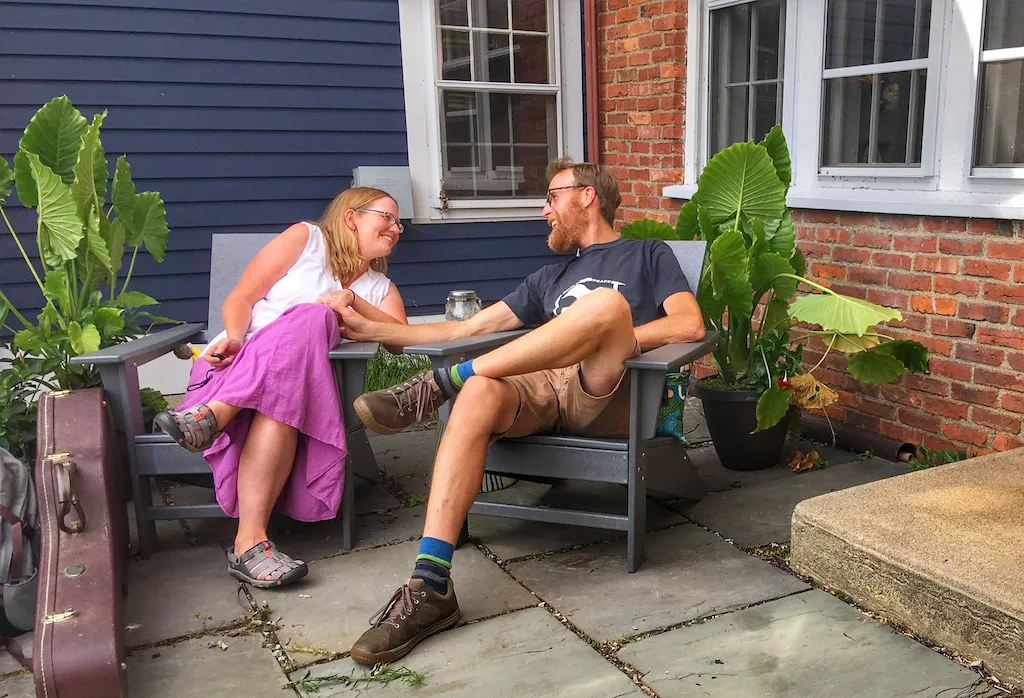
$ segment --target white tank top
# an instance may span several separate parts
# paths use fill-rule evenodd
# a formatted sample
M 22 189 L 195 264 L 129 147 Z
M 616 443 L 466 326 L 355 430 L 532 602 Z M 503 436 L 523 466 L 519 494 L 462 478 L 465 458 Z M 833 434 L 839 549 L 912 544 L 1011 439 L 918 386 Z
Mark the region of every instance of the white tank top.
M 254 305 L 249 326 L 243 340 L 248 341 L 254 333 L 276 320 L 286 310 L 301 303 L 313 303 L 322 294 L 343 289 L 343 285 L 333 275 L 329 265 L 322 230 L 317 226 L 307 222 L 309 238 L 300 256 L 284 276 L 273 285 L 264 298 Z M 379 307 L 389 291 L 391 282 L 388 277 L 369 268 L 365 273 L 347 287 L 372 306 Z M 227 332 L 222 332 L 209 342 L 208 346 L 225 337 Z

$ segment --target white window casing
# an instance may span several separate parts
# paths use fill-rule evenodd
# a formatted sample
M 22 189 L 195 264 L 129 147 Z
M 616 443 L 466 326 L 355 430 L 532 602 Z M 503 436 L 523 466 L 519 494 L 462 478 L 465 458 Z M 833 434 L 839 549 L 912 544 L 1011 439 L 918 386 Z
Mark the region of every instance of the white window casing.
M 439 79 L 438 63 L 440 54 L 435 23 L 438 0 L 399 0 L 399 9 L 409 163 L 413 197 L 413 222 L 521 220 L 540 219 L 545 198 L 461 199 L 442 197 L 442 128 L 439 97 L 441 88 L 468 90 L 484 85 L 488 90 L 527 93 L 556 94 L 558 155 L 571 157 L 578 161 L 583 159 L 583 125 L 584 121 L 582 20 L 580 0 L 550 0 L 549 9 L 553 31 L 553 79 L 551 85 L 534 85 L 518 83 L 464 83 Z
M 793 165 L 793 180 L 788 199 L 790 207 L 895 214 L 1024 219 L 1024 167 L 974 167 L 981 63 L 1020 59 L 1024 50 L 1015 48 L 981 52 L 985 0 L 932 0 L 921 167 L 821 167 L 826 0 L 789 0 L 786 5 L 785 70 L 782 125 L 789 143 Z M 694 193 L 699 173 L 707 159 L 709 15 L 711 10 L 750 0 L 689 0 L 687 51 L 688 63 L 683 183 L 664 187 L 663 196 L 687 199 Z

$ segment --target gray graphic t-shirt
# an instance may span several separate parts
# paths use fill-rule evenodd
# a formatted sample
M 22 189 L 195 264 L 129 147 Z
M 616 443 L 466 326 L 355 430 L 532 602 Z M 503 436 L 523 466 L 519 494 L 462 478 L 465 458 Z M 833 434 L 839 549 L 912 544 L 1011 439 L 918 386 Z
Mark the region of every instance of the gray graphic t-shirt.
M 665 299 L 678 292 L 691 291 L 671 248 L 661 240 L 640 240 L 620 239 L 608 243 L 596 244 L 580 250 L 568 261 L 543 267 L 526 278 L 523 283 L 503 299 L 525 326 L 534 327 L 562 313 L 578 299 L 602 287 L 612 288 L 622 294 L 629 302 L 634 326 L 643 325 L 665 315 L 662 305 Z

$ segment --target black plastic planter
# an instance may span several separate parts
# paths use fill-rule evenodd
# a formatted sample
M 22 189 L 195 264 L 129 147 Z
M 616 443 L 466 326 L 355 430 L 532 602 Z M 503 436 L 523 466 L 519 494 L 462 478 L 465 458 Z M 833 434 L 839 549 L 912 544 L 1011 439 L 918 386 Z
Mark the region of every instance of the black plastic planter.
M 778 464 L 782 456 L 788 425 L 793 413 L 792 408 L 778 424 L 764 431 L 753 433 L 757 426 L 756 413 L 757 396 L 752 391 L 705 388 L 698 383 L 694 392 L 702 401 L 706 422 L 721 463 L 728 469 L 738 471 L 750 471 L 770 468 Z

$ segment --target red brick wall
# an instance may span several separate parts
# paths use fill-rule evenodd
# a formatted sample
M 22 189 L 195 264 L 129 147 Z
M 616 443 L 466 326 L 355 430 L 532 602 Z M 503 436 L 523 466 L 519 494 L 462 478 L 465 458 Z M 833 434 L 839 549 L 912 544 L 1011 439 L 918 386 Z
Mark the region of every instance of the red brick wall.
M 683 165 L 683 131 L 686 60 L 686 0 L 599 0 L 599 111 L 602 162 L 610 167 L 621 183 L 623 200 L 620 215 L 621 223 L 649 216 L 673 222 L 681 203 L 659 195 L 663 186 L 681 181 Z
M 844 372 L 844 356 L 830 354 L 815 375 L 840 392 L 841 400 L 829 413 L 847 423 L 897 439 L 936 448 L 960 447 L 975 450 L 1004 450 L 1024 445 L 1024 240 L 1019 227 L 1005 221 L 954 219 L 794 210 L 801 247 L 809 260 L 808 274 L 841 292 L 900 309 L 905 320 L 889 328 L 891 336 L 915 339 L 927 345 L 932 352 L 931 375 L 907 375 L 887 387 L 858 384 Z M 663 186 L 682 181 L 685 112 L 686 36 L 686 0 L 599 0 L 599 59 L 601 156 L 623 184 L 622 222 L 649 216 L 674 223 L 680 202 L 659 196 Z M 815 363 L 821 358 L 821 347 L 808 347 L 804 357 Z

